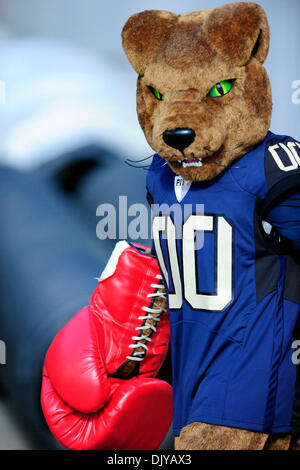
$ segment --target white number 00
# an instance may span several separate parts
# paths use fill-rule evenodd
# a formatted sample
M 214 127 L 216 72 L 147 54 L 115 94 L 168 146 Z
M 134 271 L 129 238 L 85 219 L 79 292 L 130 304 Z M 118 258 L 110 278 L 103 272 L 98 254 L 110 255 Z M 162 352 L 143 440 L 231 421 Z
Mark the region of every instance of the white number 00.
M 160 234 L 166 233 L 167 245 L 173 288 L 173 292 L 169 292 L 169 309 L 180 309 L 182 306 L 183 296 L 193 309 L 212 311 L 221 311 L 233 300 L 233 228 L 224 216 L 202 215 L 192 215 L 183 223 L 182 243 L 183 282 L 181 282 L 178 256 L 176 242 L 176 228 L 172 219 L 169 215 L 159 215 L 154 217 L 152 228 L 155 248 L 161 270 L 168 287 L 170 286 L 168 273 L 162 251 Z M 215 232 L 217 248 L 215 263 L 216 277 L 216 294 L 205 294 L 197 292 L 197 278 L 201 276 L 201 265 L 198 273 L 196 272 L 195 235 L 196 231 L 211 232 Z

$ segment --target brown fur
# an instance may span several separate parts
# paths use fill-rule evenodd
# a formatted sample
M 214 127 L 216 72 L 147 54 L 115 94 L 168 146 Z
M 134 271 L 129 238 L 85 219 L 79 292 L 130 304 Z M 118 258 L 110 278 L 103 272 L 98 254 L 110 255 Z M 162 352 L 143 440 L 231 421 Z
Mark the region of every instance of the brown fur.
M 175 438 L 175 450 L 298 450 L 299 446 L 299 439 L 292 439 L 291 435 L 287 434 L 268 435 L 262 433 L 227 427 L 211 425 L 205 423 L 195 422 L 185 427 L 181 432 L 180 436 Z
M 165 159 L 171 159 L 169 164 L 173 171 L 187 180 L 202 181 L 216 177 L 222 170 L 263 140 L 269 128 L 272 108 L 271 88 L 267 73 L 262 65 L 267 55 L 269 44 L 269 29 L 265 13 L 261 7 L 253 3 L 244 2 L 231 4 L 215 9 L 179 15 L 162 11 L 146 11 L 132 16 L 125 25 L 122 34 L 124 49 L 131 63 L 139 75 L 137 89 L 137 106 L 139 121 L 150 146 Z M 163 131 L 179 127 L 192 128 L 196 134 L 195 141 L 183 153 L 168 146 L 162 139 Z M 237 79 L 230 93 L 220 98 L 207 98 L 207 94 L 213 85 L 225 79 Z M 180 162 L 185 158 L 203 158 L 202 168 L 183 168 Z M 156 100 L 148 86 L 156 88 L 165 96 L 163 101 Z M 252 54 L 255 45 L 257 50 Z
M 175 439 L 175 449 L 178 450 L 262 450 L 267 442 L 268 435 L 262 433 L 249 431 L 227 427 L 211 425 L 204 423 L 196 422 L 185 427 L 181 432 L 180 436 Z

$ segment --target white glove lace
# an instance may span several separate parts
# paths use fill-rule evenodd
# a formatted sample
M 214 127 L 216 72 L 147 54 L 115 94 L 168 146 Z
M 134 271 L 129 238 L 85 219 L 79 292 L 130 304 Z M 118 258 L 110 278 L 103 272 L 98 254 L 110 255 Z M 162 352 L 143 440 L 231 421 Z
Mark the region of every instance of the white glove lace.
M 144 343 L 152 341 L 150 336 L 156 331 L 157 324 L 160 320 L 160 315 L 167 310 L 158 306 L 154 301 L 152 307 L 152 308 L 144 306 L 142 310 L 147 313 L 147 315 L 138 317 L 139 320 L 144 320 L 143 325 L 135 329 L 137 330 L 141 330 L 141 334 L 138 336 L 133 336 L 132 339 L 136 342 L 128 347 L 134 349 L 133 355 L 127 357 L 128 360 L 139 361 L 139 362 L 143 360 L 148 349 L 148 346 Z M 159 284 L 151 284 L 151 288 L 155 288 L 157 290 L 153 293 L 146 296 L 152 298 L 158 298 L 166 299 L 166 296 L 164 292 L 159 292 L 159 290 L 164 290 L 164 286 L 162 282 Z M 157 275 L 155 278 L 161 281 L 163 279 L 161 275 Z M 149 323 L 149 319 L 155 321 L 155 325 Z M 137 351 L 136 348 L 142 348 L 144 351 Z M 151 330 L 146 334 L 142 334 L 146 330 Z

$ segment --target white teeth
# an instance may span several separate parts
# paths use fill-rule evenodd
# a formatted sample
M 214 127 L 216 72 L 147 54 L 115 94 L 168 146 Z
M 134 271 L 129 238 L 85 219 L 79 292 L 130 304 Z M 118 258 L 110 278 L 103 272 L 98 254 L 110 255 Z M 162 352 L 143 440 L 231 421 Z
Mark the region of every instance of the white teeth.
M 182 164 L 183 168 L 192 167 L 200 167 L 204 164 L 202 164 L 202 159 L 197 160 L 199 161 L 194 161 L 190 162 L 186 161 L 182 161 Z

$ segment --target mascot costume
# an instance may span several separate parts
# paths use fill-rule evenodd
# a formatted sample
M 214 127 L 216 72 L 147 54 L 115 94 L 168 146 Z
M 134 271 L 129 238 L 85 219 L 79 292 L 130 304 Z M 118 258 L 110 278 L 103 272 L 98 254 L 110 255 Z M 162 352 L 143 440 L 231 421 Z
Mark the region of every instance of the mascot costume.
M 144 11 L 129 18 L 122 32 L 123 46 L 128 58 L 138 75 L 137 92 L 137 109 L 140 123 L 149 144 L 156 152 L 147 175 L 148 200 L 153 208 L 153 248 L 151 253 L 123 242 L 118 243 L 91 299 L 91 303 L 69 322 L 54 340 L 46 356 L 42 390 L 42 406 L 51 431 L 65 447 L 81 449 L 156 449 L 166 433 L 172 418 L 171 386 L 155 377 L 166 356 L 170 333 L 171 343 L 175 449 L 297 449 L 300 429 L 300 391 L 297 387 L 297 323 L 300 307 L 300 144 L 294 138 L 269 132 L 272 108 L 271 87 L 264 63 L 269 49 L 269 26 L 263 9 L 255 3 L 240 2 L 213 9 L 178 15 L 165 11 Z

